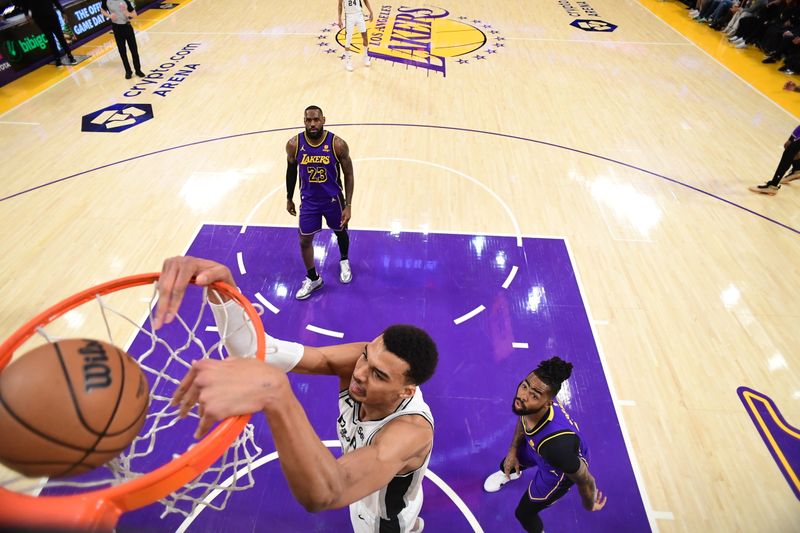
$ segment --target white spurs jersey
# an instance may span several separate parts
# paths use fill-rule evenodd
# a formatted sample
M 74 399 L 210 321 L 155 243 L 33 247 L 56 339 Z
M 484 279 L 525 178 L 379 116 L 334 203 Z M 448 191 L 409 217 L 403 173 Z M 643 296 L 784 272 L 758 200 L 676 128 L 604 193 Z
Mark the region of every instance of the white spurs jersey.
M 343 12 L 346 14 L 361 14 L 363 13 L 361 0 L 341 0 L 343 5 Z
M 414 526 L 423 502 L 422 480 L 427 469 L 430 457 L 430 451 L 421 467 L 412 472 L 396 476 L 383 488 L 350 505 L 350 514 L 354 532 L 359 533 L 409 532 Z M 339 413 L 337 432 L 344 454 L 371 444 L 374 437 L 383 426 L 401 416 L 418 415 L 424 417 L 433 427 L 434 421 L 428 405 L 424 401 L 422 392 L 418 386 L 413 397 L 402 402 L 395 412 L 380 420 L 372 421 L 361 421 L 359 416 L 361 404 L 349 396 L 349 390 L 342 391 L 339 396 Z

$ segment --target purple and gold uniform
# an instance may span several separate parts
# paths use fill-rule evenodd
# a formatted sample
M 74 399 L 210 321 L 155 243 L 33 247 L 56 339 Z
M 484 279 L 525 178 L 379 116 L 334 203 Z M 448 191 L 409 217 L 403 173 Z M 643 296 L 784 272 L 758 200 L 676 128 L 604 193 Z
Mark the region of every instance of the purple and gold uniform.
M 571 455 L 588 464 L 588 449 L 580 436 L 578 428 L 558 402 L 554 401 L 548 412 L 534 428 L 525 427 L 524 418 L 521 418 L 524 430 L 525 446 L 520 446 L 516 454 L 521 465 L 526 468 L 536 467 L 534 478 L 530 483 L 528 489 L 528 497 L 535 502 L 539 501 L 544 502 L 561 496 L 573 483 L 564 471 L 547 461 L 547 457 L 552 456 L 562 457 Z M 573 474 L 581 463 L 577 463 L 574 471 L 568 473 Z M 558 451 L 551 448 L 558 447 Z M 565 450 L 564 446 L 571 448 Z
M 313 144 L 303 131 L 298 135 L 297 150 L 295 156 L 299 168 L 300 190 L 300 200 L 299 225 L 301 234 L 307 235 L 319 232 L 322 228 L 322 218 L 324 217 L 329 228 L 335 231 L 342 231 L 341 218 L 345 203 L 341 179 L 340 164 L 334 150 L 334 134 L 328 130 L 318 144 Z

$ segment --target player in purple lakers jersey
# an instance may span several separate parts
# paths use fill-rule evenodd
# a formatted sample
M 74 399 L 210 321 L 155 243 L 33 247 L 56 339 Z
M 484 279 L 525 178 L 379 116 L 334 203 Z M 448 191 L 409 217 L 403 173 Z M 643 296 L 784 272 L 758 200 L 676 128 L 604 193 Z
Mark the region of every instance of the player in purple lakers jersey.
M 595 480 L 588 468 L 588 448 L 579 433 L 578 426 L 555 399 L 563 382 L 571 376 L 572 364 L 555 357 L 544 361 L 520 383 L 511 409 L 519 418 L 509 452 L 500 465 L 500 469 L 485 480 L 484 489 L 488 492 L 497 492 L 506 482 L 520 478 L 523 470 L 530 468 L 534 476 L 516 508 L 515 516 L 527 532 L 543 532 L 543 523 L 538 513 L 551 505 L 565 494 L 573 484 L 577 484 L 584 508 L 590 511 L 600 511 L 605 505 L 606 499 L 596 487 Z
M 343 139 L 324 129 L 325 118 L 321 109 L 316 106 L 309 106 L 304 113 L 305 131 L 291 138 L 286 145 L 287 161 L 286 183 L 287 191 L 287 211 L 295 217 L 296 212 L 293 196 L 299 168 L 300 184 L 300 207 L 299 226 L 301 254 L 308 273 L 295 297 L 301 301 L 323 286 L 323 279 L 316 271 L 313 254 L 313 236 L 322 229 L 322 217 L 336 235 L 340 253 L 340 282 L 351 283 L 352 273 L 348 257 L 349 241 L 347 226 L 351 216 L 351 207 L 354 185 L 353 168 L 348 145 Z

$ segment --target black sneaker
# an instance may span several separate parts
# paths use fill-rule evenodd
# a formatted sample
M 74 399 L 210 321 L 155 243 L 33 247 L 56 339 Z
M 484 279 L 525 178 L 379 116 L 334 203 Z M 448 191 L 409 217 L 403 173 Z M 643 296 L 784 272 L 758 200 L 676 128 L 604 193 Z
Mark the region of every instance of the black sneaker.
M 132 77 L 132 72 L 129 71 L 125 73 L 125 78 L 127 79 L 131 79 Z
M 143 78 L 145 77 L 145 74 L 140 70 L 138 70 L 135 72 L 136 76 Z
M 68 59 L 69 63 L 74 65 L 74 64 L 78 63 L 77 62 L 73 55 L 68 55 Z
M 776 195 L 779 189 L 780 189 L 780 185 L 775 186 L 765 182 L 765 184 L 754 186 L 749 187 L 749 190 L 756 193 L 768 195 L 772 196 Z
M 762 60 L 762 63 L 767 64 L 771 64 L 777 62 L 777 58 L 776 58 L 772 56 L 767 56 L 766 58 Z

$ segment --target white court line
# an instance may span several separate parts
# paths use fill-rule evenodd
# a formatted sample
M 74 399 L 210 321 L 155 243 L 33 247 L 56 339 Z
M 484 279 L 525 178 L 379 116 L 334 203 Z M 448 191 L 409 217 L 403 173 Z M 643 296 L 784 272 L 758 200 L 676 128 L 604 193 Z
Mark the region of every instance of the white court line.
M 438 476 L 430 470 L 426 470 L 425 477 L 427 477 L 435 484 L 455 503 L 457 507 L 467 519 L 467 520 L 472 527 L 474 532 L 478 532 L 483 533 L 483 530 L 478 521 L 463 501 L 452 488 L 451 488 Z
M 337 338 L 344 338 L 344 333 L 317 327 L 310 324 L 306 326 L 307 330 L 321 334 Z
M 454 324 L 458 325 L 473 317 L 486 309 L 484 305 L 480 305 L 471 311 L 455 319 L 454 320 Z
M 277 307 L 270 302 L 259 292 L 255 293 L 256 300 L 257 298 L 262 305 L 263 305 L 276 315 L 281 311 Z
M 502 289 L 507 289 L 513 281 L 518 271 L 518 267 L 515 265 L 513 265 L 511 271 L 506 279 L 502 285 Z
M 244 234 L 246 232 L 249 222 L 252 218 L 257 210 L 273 195 L 281 190 L 285 190 L 285 185 L 283 185 L 275 188 L 266 194 L 251 210 L 246 217 L 245 221 L 240 230 L 240 234 Z
M 449 497 L 466 518 L 475 533 L 483 533 L 483 529 L 469 508 L 451 487 L 438 476 L 428 469 L 424 475 L 429 479 Z M 184 520 L 176 530 L 176 533 L 184 533 L 199 515 L 223 490 L 215 489 L 209 493 L 195 509 Z M 251 472 L 262 466 L 271 462 L 278 458 L 278 452 L 275 451 L 254 461 L 250 466 Z M 247 475 L 248 467 L 243 467 L 218 485 L 222 488 L 226 488 L 233 484 L 234 480 Z M 340 448 L 339 440 L 325 440 L 321 443 L 329 448 Z
M 479 186 L 491 195 L 495 200 L 506 212 L 514 227 L 518 247 L 522 247 L 522 239 L 520 226 L 509 206 L 490 188 L 475 178 L 466 174 L 449 167 L 428 161 L 405 158 L 389 157 L 370 157 L 357 159 L 354 161 L 399 161 L 422 164 L 445 170 L 451 172 L 464 178 Z
M 295 36 L 302 36 L 306 37 L 311 36 L 315 37 L 319 35 L 319 32 L 311 33 L 280 33 L 258 32 L 187 32 L 165 31 L 148 31 L 148 33 L 167 35 L 191 35 L 210 36 L 214 35 L 225 36 L 259 36 L 272 37 Z M 331 37 L 335 37 L 336 33 L 331 33 Z
M 206 326 L 205 331 L 208 332 L 218 332 L 219 330 L 217 326 Z
M 40 126 L 41 124 L 42 123 L 28 122 L 24 122 L 4 121 L 0 121 L 0 125 L 21 125 Z
M 636 406 L 636 401 L 632 400 L 616 400 L 616 405 L 621 406 Z
M 658 46 L 692 46 L 693 43 L 650 42 L 628 41 L 610 41 L 583 39 L 554 39 L 546 38 L 524 37 L 505 37 L 505 41 L 533 41 L 571 43 L 602 44 L 605 45 L 635 45 Z
M 512 342 L 512 348 L 521 348 L 525 349 L 529 348 L 529 344 L 528 343 L 520 342 Z
M 246 274 L 246 270 L 244 265 L 242 252 L 240 251 L 238 252 L 237 253 L 237 260 L 239 271 L 242 275 Z
M 672 512 L 664 511 L 653 511 L 653 515 L 655 519 L 660 520 L 674 520 L 674 516 Z
M 643 475 L 636 459 L 627 427 L 617 402 L 617 393 L 608 368 L 603 349 L 596 331 L 589 304 L 579 271 L 568 239 L 564 238 L 564 242 L 578 286 L 580 296 L 587 314 L 594 342 L 597 348 L 600 361 L 622 435 L 635 478 L 652 533 L 658 533 L 659 529 L 655 519 L 653 510 L 645 487 Z

